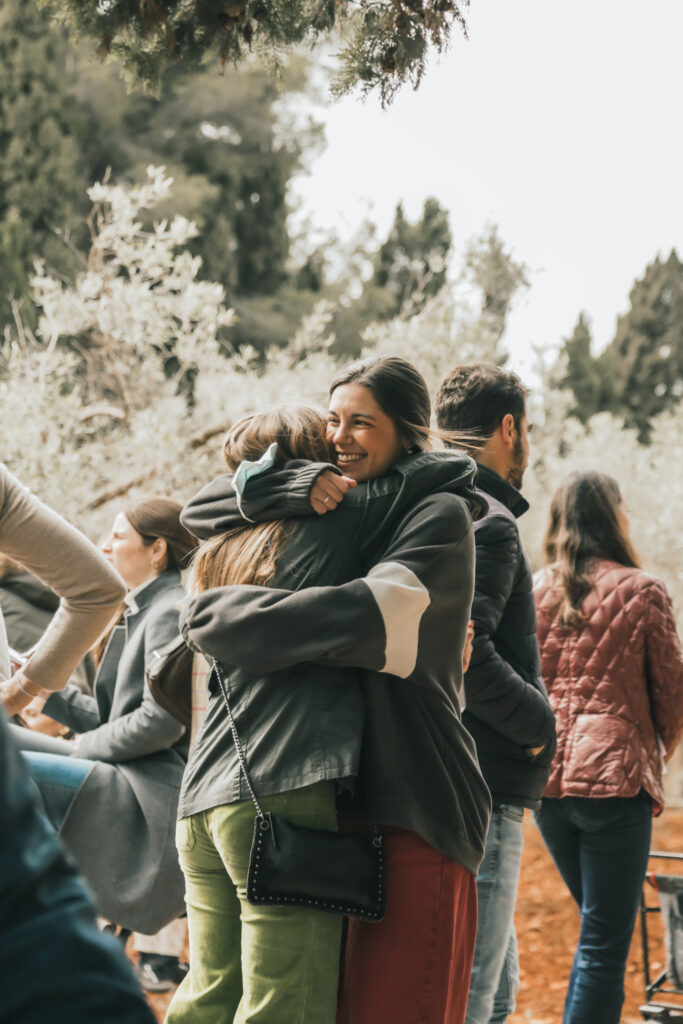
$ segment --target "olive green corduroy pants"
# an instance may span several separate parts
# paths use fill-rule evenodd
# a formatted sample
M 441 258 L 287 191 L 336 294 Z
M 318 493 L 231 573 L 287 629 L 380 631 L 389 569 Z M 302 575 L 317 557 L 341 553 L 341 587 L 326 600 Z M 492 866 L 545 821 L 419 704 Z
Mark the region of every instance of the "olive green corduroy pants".
M 334 1024 L 337 998 L 341 917 L 305 909 L 253 906 L 246 901 L 246 880 L 255 811 L 252 802 L 241 802 L 201 812 L 178 822 L 176 835 L 181 865 L 185 875 L 190 947 L 190 970 L 170 1004 L 165 1024 Z M 337 829 L 333 782 L 321 782 L 304 788 L 260 799 L 263 808 L 292 822 L 313 827 Z

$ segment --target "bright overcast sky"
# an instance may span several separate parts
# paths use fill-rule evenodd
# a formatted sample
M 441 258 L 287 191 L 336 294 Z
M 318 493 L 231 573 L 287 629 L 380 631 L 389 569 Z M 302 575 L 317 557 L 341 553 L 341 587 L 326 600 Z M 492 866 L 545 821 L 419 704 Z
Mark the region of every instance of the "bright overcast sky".
M 532 287 L 511 316 L 506 340 L 516 367 L 530 365 L 530 344 L 555 345 L 571 331 L 581 308 L 591 317 L 597 350 L 612 337 L 617 314 L 627 309 L 630 286 L 659 251 L 664 256 L 675 246 L 683 258 L 683 0 L 579 0 L 563 5 L 549 0 L 471 0 L 468 42 L 454 33 L 450 50 L 431 66 L 418 92 L 402 91 L 387 112 L 375 100 L 346 99 L 326 112 L 327 150 L 295 184 L 305 212 L 316 225 L 350 232 L 368 212 L 384 235 L 400 199 L 410 217 L 418 216 L 425 198 L 433 194 L 449 210 L 456 247 L 494 221 L 508 247 L 532 270 Z

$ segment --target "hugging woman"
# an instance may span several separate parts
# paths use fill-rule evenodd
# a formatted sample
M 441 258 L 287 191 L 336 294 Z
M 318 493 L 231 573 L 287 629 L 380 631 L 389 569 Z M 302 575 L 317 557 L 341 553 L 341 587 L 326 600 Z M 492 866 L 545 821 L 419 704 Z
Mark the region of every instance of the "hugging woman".
M 429 453 L 430 400 L 422 376 L 402 359 L 384 358 L 352 368 L 333 383 L 326 431 L 329 448 L 313 462 L 273 462 L 271 458 L 210 483 L 185 509 L 182 520 L 190 530 L 218 545 L 225 531 L 245 528 L 245 521 L 294 519 L 268 582 L 226 579 L 199 592 L 187 603 L 182 628 L 188 642 L 222 664 L 254 785 L 265 806 L 298 823 L 335 828 L 334 792 L 354 790 L 354 816 L 377 820 L 386 836 L 387 914 L 380 924 L 349 922 L 338 1020 L 355 1024 L 380 1020 L 458 1024 L 464 1017 L 476 928 L 475 874 L 482 856 L 491 803 L 472 743 L 459 718 L 463 651 L 473 589 L 473 517 L 481 513 L 481 500 L 473 489 L 475 463 L 459 453 Z M 170 1008 L 169 1024 L 185 1021 L 333 1022 L 337 995 L 339 920 L 314 911 L 254 908 L 245 901 L 244 886 L 253 814 L 213 677 L 208 713 L 189 761 L 180 801 L 179 846 L 187 883 L 192 968 Z M 226 922 L 200 886 L 218 875 L 221 865 L 230 882 L 224 893 Z M 291 813 L 315 789 L 319 803 L 304 816 Z M 337 455 L 349 478 L 331 477 L 328 459 Z M 235 950 L 241 909 L 242 967 Z M 314 515 L 330 507 L 350 487 L 333 515 Z M 219 932 L 223 934 L 222 962 L 215 956 Z M 231 936 L 226 932 L 228 912 L 235 919 Z M 234 823 L 241 813 L 249 827 Z M 199 934 L 193 945 L 193 917 Z

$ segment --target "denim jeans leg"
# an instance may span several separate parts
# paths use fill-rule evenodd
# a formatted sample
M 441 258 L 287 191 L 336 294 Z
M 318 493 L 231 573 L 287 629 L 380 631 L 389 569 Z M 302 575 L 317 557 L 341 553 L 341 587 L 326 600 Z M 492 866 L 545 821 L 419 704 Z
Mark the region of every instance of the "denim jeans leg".
M 580 894 L 581 931 L 565 1005 L 564 1024 L 618 1024 L 624 999 L 623 978 L 649 852 L 651 832 L 651 799 L 642 791 L 637 797 L 595 799 L 579 798 L 545 801 L 539 816 L 541 830 L 562 872 L 561 863 L 569 863 L 572 895 Z M 568 857 L 569 849 L 558 853 L 562 836 L 571 836 L 572 858 Z
M 509 805 L 494 808 L 489 827 L 484 857 L 477 880 L 479 914 L 475 953 L 466 1018 L 466 1024 L 502 1024 L 513 1011 L 518 984 L 518 974 L 516 960 L 516 943 L 511 941 L 523 843 L 523 808 Z
M 516 999 L 516 995 L 519 990 L 519 965 L 516 935 L 513 923 L 503 966 L 501 971 L 498 988 L 495 995 L 492 1013 L 490 1019 L 490 1024 L 504 1024 L 507 1019 L 514 1011 Z
M 55 754 L 24 750 L 22 754 L 30 774 L 40 793 L 46 815 L 57 832 L 63 823 L 76 794 L 95 763 L 86 759 Z

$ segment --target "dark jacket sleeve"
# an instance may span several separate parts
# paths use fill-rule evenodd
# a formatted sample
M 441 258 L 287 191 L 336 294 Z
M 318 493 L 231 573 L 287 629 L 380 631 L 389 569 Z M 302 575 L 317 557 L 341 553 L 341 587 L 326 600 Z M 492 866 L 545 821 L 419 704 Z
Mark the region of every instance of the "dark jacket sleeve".
M 325 662 L 376 670 L 407 678 L 415 668 L 419 652 L 420 622 L 431 603 L 434 591 L 440 591 L 451 566 L 451 557 L 472 528 L 465 502 L 453 495 L 441 494 L 422 499 L 407 516 L 379 562 L 363 577 L 339 586 L 313 587 L 297 591 L 241 585 L 208 590 L 188 602 L 181 620 L 181 630 L 189 645 L 222 662 L 262 674 L 303 662 Z
M 171 747 L 183 735 L 184 727 L 155 701 L 145 681 L 141 705 L 131 712 L 109 721 L 79 737 L 77 748 L 78 756 L 113 763 L 131 760 Z M 168 606 L 157 612 L 151 610 L 145 623 L 145 665 L 149 664 L 153 652 L 178 634 L 178 609 L 173 606 Z
M 658 580 L 653 580 L 647 587 L 647 612 L 645 634 L 646 671 L 652 716 L 655 726 L 669 756 L 673 753 L 683 730 L 683 659 L 671 600 L 664 585 Z
M 318 477 L 325 471 L 340 472 L 334 465 L 293 460 L 250 479 L 240 501 L 233 488 L 231 474 L 223 474 L 197 493 L 185 506 L 180 517 L 185 528 L 201 539 L 207 539 L 250 522 L 256 522 L 314 515 L 309 499 L 311 490 Z
M 465 680 L 467 711 L 509 740 L 523 748 L 543 746 L 552 740 L 554 733 L 554 717 L 542 685 L 536 686 L 524 679 L 497 651 L 494 638 L 513 588 L 519 563 L 519 536 L 515 524 L 502 516 L 492 515 L 480 525 L 476 534 L 475 592 L 472 609 L 475 632 L 471 662 Z
M 46 714 L 75 732 L 82 733 L 95 729 L 100 725 L 99 709 L 95 697 L 85 694 L 73 684 L 69 684 L 64 690 L 58 691 L 50 696 L 45 703 L 44 710 Z

